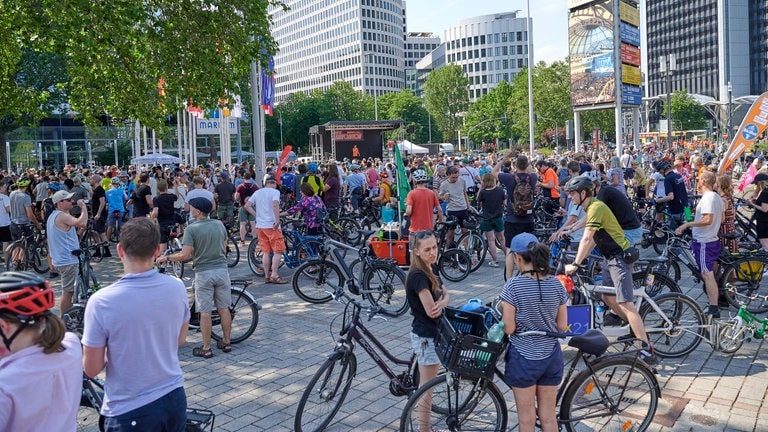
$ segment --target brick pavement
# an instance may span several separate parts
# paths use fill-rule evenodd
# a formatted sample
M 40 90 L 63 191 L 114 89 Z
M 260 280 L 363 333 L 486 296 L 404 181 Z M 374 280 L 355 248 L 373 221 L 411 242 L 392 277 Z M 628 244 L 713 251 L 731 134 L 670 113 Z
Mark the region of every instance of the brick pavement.
M 308 304 L 298 299 L 289 285 L 255 285 L 249 289 L 262 307 L 259 324 L 251 338 L 235 346 L 231 355 L 215 350 L 216 356 L 208 361 L 192 357 L 192 348 L 200 343 L 200 334 L 191 333 L 180 353 L 190 407 L 211 409 L 216 415 L 216 431 L 292 431 L 296 406 L 307 383 L 334 346 L 335 337 L 331 336 L 331 322 L 337 333 L 340 322 L 332 320 L 343 311 L 343 305 L 334 302 L 320 305 Z M 657 370 L 663 396 L 651 431 L 764 431 L 768 413 L 766 390 L 768 386 L 768 356 L 760 354 L 763 341 L 754 341 L 744 345 L 736 354 L 730 355 L 713 351 L 705 342 L 690 354 L 680 359 L 663 359 Z M 405 399 L 391 396 L 383 375 L 363 351 L 358 348 L 358 373 L 346 401 L 327 431 L 396 431 Z M 453 304 L 462 304 L 469 298 L 492 299 L 502 286 L 500 270 L 485 266 L 462 282 L 449 284 Z M 410 353 L 408 337 L 410 318 L 406 315 L 397 319 L 376 319 L 366 324 L 394 355 L 406 358 Z M 122 269 L 116 257 L 94 265 L 103 284 L 118 278 Z M 680 287 L 701 304 L 706 303 L 699 284 L 694 287 L 691 278 L 685 273 Z M 231 271 L 232 278 L 252 277 L 243 253 L 240 264 Z M 509 406 L 513 406 L 513 395 L 507 390 L 504 395 Z M 510 431 L 516 429 L 513 409 L 510 418 Z M 186 271 L 185 282 L 190 286 L 192 271 Z M 288 276 L 288 270 L 281 268 L 281 275 Z

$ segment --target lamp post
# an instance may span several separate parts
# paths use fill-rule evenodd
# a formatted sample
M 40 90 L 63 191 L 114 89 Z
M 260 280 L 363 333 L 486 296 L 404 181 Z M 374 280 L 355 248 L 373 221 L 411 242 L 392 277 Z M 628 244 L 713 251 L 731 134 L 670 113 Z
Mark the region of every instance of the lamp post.
M 532 159 L 534 155 L 534 121 L 533 98 L 532 73 L 533 73 L 533 58 L 532 35 L 532 29 L 530 11 L 530 0 L 527 0 L 527 14 L 526 18 L 527 28 L 528 66 L 528 94 L 529 116 L 529 130 L 530 142 L 529 146 L 530 156 Z
M 671 97 L 671 76 L 676 69 L 676 58 L 674 54 L 670 54 L 667 56 L 659 56 L 660 66 L 660 72 L 664 74 L 666 78 L 666 92 L 667 116 L 667 144 L 671 149 L 671 134 L 672 124 L 671 120 L 672 116 Z
M 506 121 L 507 119 L 506 113 L 500 117 L 496 118 L 494 118 L 486 119 L 472 126 L 467 130 L 466 135 L 467 140 L 469 141 L 471 132 L 473 130 L 479 126 L 485 123 L 490 121 L 501 120 Z M 469 145 L 466 146 L 469 147 Z
M 728 116 L 727 129 L 728 139 L 731 140 L 733 139 L 732 128 L 732 85 L 730 80 L 727 84 L 727 89 L 729 98 L 728 107 Z

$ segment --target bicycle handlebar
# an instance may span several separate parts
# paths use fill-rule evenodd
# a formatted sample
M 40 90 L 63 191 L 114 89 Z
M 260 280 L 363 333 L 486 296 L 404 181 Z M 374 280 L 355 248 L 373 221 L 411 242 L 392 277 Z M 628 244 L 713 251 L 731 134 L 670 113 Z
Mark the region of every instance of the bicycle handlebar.
M 360 310 L 367 310 L 368 321 L 372 320 L 374 316 L 378 315 L 380 313 L 384 315 L 388 315 L 379 305 L 373 306 L 367 305 L 369 306 L 364 305 L 358 301 L 347 294 L 343 287 L 339 286 L 333 291 L 335 292 L 330 293 L 333 299 L 341 303 L 350 303 Z M 379 317 L 382 319 L 386 319 L 385 317 Z

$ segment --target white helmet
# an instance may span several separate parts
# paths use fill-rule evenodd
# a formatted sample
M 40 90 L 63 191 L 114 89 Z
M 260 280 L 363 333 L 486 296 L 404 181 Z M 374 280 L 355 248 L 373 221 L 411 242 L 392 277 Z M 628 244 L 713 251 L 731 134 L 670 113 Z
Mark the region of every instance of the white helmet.
M 602 180 L 599 171 L 595 170 L 591 170 L 593 171 L 588 171 L 583 174 L 583 175 L 587 177 L 594 182 L 599 182 Z
M 411 173 L 412 180 L 416 183 L 426 183 L 428 180 L 428 176 L 425 170 L 423 169 L 417 169 Z

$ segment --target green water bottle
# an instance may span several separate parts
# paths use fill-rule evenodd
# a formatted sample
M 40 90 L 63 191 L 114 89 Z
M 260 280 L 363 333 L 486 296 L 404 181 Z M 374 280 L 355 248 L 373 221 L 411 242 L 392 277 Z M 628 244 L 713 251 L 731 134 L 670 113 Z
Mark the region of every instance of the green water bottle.
M 689 222 L 693 221 L 693 217 L 691 209 L 689 206 L 685 206 L 687 207 L 684 207 L 684 216 L 686 221 Z

